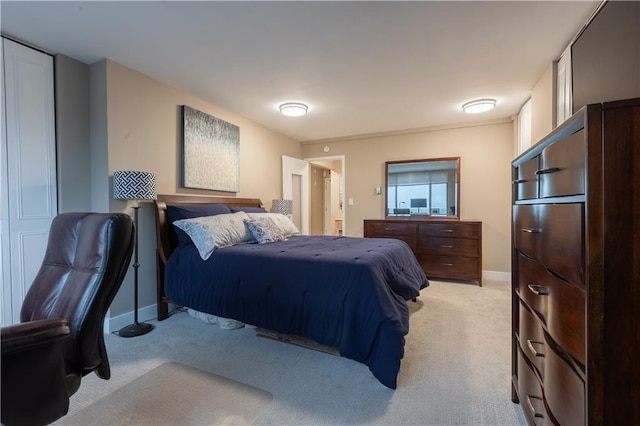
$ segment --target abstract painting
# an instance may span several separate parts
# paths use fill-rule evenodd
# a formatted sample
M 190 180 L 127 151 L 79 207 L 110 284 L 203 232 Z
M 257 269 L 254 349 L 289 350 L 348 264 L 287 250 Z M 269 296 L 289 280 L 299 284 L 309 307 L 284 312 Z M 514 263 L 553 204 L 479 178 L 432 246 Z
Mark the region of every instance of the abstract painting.
M 185 105 L 183 109 L 183 186 L 189 188 L 207 189 L 228 192 L 239 192 L 240 169 L 239 165 L 240 155 L 240 148 L 239 127 Z

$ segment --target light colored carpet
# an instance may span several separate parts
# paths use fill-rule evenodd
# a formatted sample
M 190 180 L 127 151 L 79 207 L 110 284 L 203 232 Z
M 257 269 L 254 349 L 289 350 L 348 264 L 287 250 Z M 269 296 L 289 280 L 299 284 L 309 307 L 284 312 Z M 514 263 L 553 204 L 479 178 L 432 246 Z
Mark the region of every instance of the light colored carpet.
M 126 385 L 75 413 L 63 419 L 63 424 L 80 426 L 113 424 L 122 425 L 250 425 L 272 399 L 272 395 L 267 392 L 232 380 L 227 378 L 175 362 L 168 362 L 157 367 Z
M 465 283 L 433 281 L 430 287 L 423 290 L 416 303 L 408 302 L 411 310 L 410 328 L 396 390 L 390 390 L 379 383 L 365 365 L 348 359 L 256 336 L 255 329 L 222 330 L 216 324 L 208 324 L 180 312 L 161 322 L 152 321 L 156 327 L 150 334 L 127 339 L 113 335 L 105 336 L 112 369 L 112 379 L 105 381 L 92 374 L 83 378 L 80 389 L 71 399 L 70 416 L 164 363 L 174 361 L 210 372 L 273 394 L 273 401 L 262 410 L 253 425 L 527 425 L 519 406 L 510 400 L 511 378 L 511 308 L 509 283 L 485 280 L 483 287 Z M 115 424 L 109 419 L 99 419 L 105 423 Z M 187 425 L 184 420 L 174 424 Z

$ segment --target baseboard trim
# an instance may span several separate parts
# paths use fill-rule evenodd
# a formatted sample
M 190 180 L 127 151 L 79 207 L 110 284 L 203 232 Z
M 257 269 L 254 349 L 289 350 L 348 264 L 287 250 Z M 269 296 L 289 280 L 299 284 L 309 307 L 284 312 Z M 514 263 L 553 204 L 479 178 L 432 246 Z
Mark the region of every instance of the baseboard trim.
M 510 282 L 511 280 L 511 272 L 496 271 L 492 271 L 484 270 L 482 274 L 483 281 L 484 280 L 492 280 Z
M 134 321 L 134 312 L 132 311 L 113 317 L 106 318 L 104 325 L 104 333 L 106 334 L 117 331 L 124 327 L 133 323 Z M 157 314 L 156 303 L 139 309 L 138 312 L 138 321 L 141 322 L 153 320 L 157 319 Z

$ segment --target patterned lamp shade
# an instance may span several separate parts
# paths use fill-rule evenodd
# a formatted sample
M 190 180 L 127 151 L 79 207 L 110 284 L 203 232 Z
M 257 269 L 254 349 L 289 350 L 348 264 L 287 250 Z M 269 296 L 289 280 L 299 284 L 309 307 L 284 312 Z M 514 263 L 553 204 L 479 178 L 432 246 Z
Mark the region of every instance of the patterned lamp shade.
M 134 200 L 157 199 L 156 188 L 156 178 L 154 174 L 148 172 L 134 171 L 116 171 L 113 175 L 113 199 Z
M 278 199 L 280 200 L 272 200 L 271 212 L 275 213 L 279 213 L 285 215 L 292 215 L 292 210 L 293 204 L 292 200 L 284 200 Z

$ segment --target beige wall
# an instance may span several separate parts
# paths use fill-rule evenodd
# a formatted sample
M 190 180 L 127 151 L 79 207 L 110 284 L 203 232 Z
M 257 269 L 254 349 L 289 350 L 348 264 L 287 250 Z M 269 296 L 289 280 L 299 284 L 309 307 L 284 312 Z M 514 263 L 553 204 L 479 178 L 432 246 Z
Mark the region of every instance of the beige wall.
M 159 194 L 185 193 L 228 196 L 234 194 L 180 188 L 181 152 L 181 104 L 189 106 L 239 126 L 240 130 L 240 191 L 236 196 L 260 198 L 268 209 L 272 199 L 281 198 L 281 156 L 301 157 L 301 143 L 288 138 L 235 114 L 231 113 L 149 77 L 111 61 L 106 61 L 106 75 L 108 166 L 109 175 L 118 170 L 141 170 L 156 174 Z M 144 203 L 140 209 L 140 307 L 155 304 L 155 221 L 150 203 Z M 112 306 L 112 316 L 132 310 L 132 277 L 124 283 L 129 289 L 121 290 Z M 126 202 L 110 200 L 110 210 L 132 212 Z
M 180 188 L 181 137 L 180 132 L 180 105 L 187 105 L 240 126 L 241 144 L 240 197 L 259 197 L 269 207 L 272 199 L 281 197 L 281 155 L 299 158 L 325 157 L 322 146 L 330 145 L 332 155 L 345 155 L 345 235 L 362 236 L 363 220 L 367 218 L 382 218 L 384 213 L 384 196 L 375 196 L 375 186 L 384 187 L 384 161 L 457 156 L 461 156 L 461 219 L 466 220 L 479 220 L 483 222 L 483 271 L 510 272 L 510 162 L 514 156 L 514 130 L 512 122 L 505 122 L 396 135 L 304 145 L 239 116 L 109 60 L 92 67 L 92 80 L 106 81 L 105 100 L 97 104 L 106 105 L 107 113 L 106 125 L 102 135 L 95 135 L 92 127 L 92 140 L 105 139 L 107 144 L 109 176 L 116 170 L 142 170 L 156 173 L 158 180 L 158 193 L 191 193 L 207 195 L 229 195 L 225 193 Z M 140 212 L 140 308 L 155 303 L 155 236 L 153 212 L 150 203 L 143 203 Z M 549 80 L 550 66 L 534 89 L 540 110 L 532 115 L 540 120 L 541 137 L 550 131 L 553 93 Z M 112 316 L 131 311 L 133 286 L 130 272 L 112 306 Z M 129 204 L 108 199 L 109 210 L 131 212 Z M 354 206 L 347 205 L 348 198 L 354 198 Z M 92 104 L 96 101 L 92 91 Z
M 555 68 L 553 64 L 550 64 L 533 87 L 531 98 L 531 139 L 532 145 L 535 144 L 553 130 L 554 126 L 555 96 Z
M 375 195 L 375 186 L 384 187 L 384 161 L 461 156 L 461 202 L 460 211 L 462 220 L 479 220 L 483 222 L 483 270 L 506 272 L 510 271 L 510 232 L 511 180 L 510 163 L 514 156 L 513 123 L 509 121 L 495 124 L 489 124 L 389 136 L 303 145 L 302 153 L 305 158 L 320 157 L 327 154 L 322 151 L 325 145 L 329 145 L 331 155 L 345 155 L 345 205 L 346 211 L 345 236 L 363 236 L 363 219 L 384 218 L 384 195 Z M 350 197 L 355 203 L 351 206 L 347 204 Z

